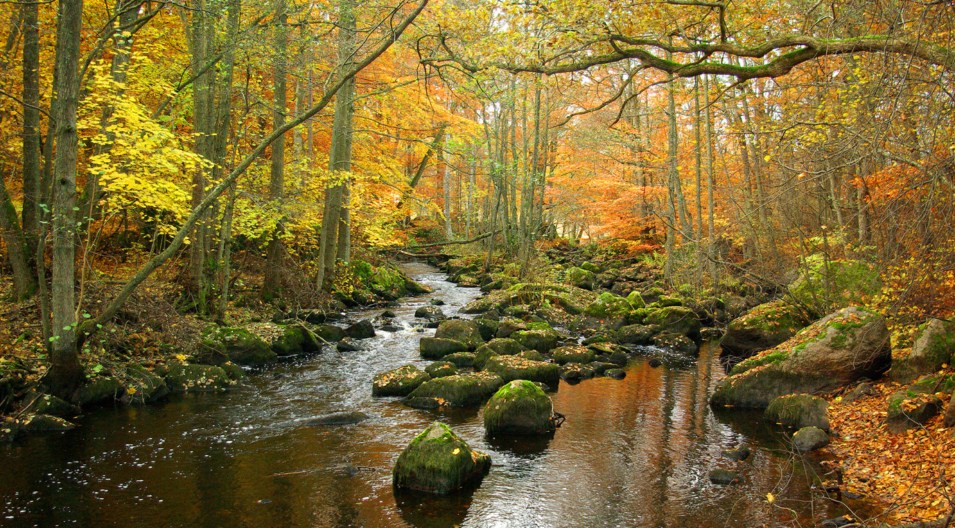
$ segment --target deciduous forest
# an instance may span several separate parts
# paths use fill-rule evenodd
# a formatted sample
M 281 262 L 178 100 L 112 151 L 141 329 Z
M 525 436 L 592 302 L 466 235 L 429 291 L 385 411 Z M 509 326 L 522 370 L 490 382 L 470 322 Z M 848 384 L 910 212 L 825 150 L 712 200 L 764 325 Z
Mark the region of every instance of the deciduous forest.
M 342 376 L 366 399 L 344 399 L 308 424 L 320 435 L 389 417 L 401 447 L 348 466 L 374 474 L 383 503 L 365 510 L 340 497 L 338 513 L 286 525 L 485 526 L 481 505 L 521 449 L 494 443 L 501 437 L 550 437 L 539 453 L 562 453 L 560 440 L 586 419 L 638 404 L 665 428 L 698 433 L 654 436 L 652 469 L 665 482 L 702 472 L 690 487 L 714 501 L 651 521 L 640 511 L 573 519 L 574 526 L 719 526 L 740 522 L 790 526 L 950 526 L 955 520 L 955 143 L 955 5 L 946 0 L 636 0 L 619 2 L 475 0 L 184 0 L 20 1 L 0 5 L 0 460 L 22 460 L 17 450 L 50 437 L 67 446 L 87 445 L 103 410 L 203 405 L 192 394 L 261 393 L 271 375 L 289 388 L 299 367 Z M 51 525 L 98 515 L 95 506 L 75 505 L 52 517 L 17 498 L 41 485 L 25 479 L 0 490 L 0 525 Z M 155 518 L 111 519 L 105 524 L 219 526 L 226 517 L 173 517 L 157 510 Z M 647 501 L 681 504 L 680 486 L 670 483 Z M 561 525 L 530 508 L 519 525 Z M 260 469 L 286 479 L 312 468 Z M 328 381 L 308 381 L 317 401 Z M 643 439 L 643 425 L 617 433 Z M 443 498 L 408 499 L 406 489 Z M 615 503 L 622 499 L 594 495 L 590 503 Z M 54 457 L 35 466 L 68 464 Z

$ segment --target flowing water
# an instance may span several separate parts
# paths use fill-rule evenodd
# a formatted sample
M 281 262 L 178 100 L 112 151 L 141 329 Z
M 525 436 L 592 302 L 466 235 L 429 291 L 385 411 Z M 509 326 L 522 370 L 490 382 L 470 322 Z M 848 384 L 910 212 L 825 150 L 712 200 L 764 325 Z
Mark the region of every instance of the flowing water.
M 561 386 L 553 396 L 555 408 L 568 418 L 552 439 L 498 443 L 485 441 L 479 409 L 436 413 L 407 408 L 395 399 L 372 399 L 370 382 L 375 373 L 408 363 L 427 364 L 417 356 L 418 339 L 427 333 L 415 329 L 413 311 L 433 299 L 442 299 L 449 315 L 480 294 L 476 289 L 458 288 L 433 268 L 413 264 L 408 271 L 435 290 L 433 294 L 404 300 L 394 310 L 403 329 L 364 341 L 362 351 L 343 353 L 332 351 L 251 376 L 241 387 L 228 393 L 184 395 L 155 406 L 95 410 L 80 421 L 80 427 L 65 434 L 29 437 L 0 447 L 0 526 L 193 527 L 398 527 L 695 527 L 804 525 L 844 512 L 807 492 L 806 465 L 787 455 L 780 435 L 752 415 L 715 416 L 706 404 L 709 391 L 722 374 L 716 348 L 705 346 L 698 361 L 685 368 L 651 368 L 644 359 L 633 360 L 623 381 L 602 378 Z M 390 470 L 398 454 L 417 433 L 437 418 L 446 421 L 475 448 L 492 454 L 493 467 L 477 489 L 448 498 L 411 493 L 393 493 Z M 308 419 L 333 412 L 360 410 L 372 417 L 354 426 L 310 427 Z M 738 468 L 745 480 L 740 486 L 719 487 L 709 483 L 707 472 L 716 467 Z M 721 456 L 721 450 L 744 444 L 753 448 L 753 457 L 739 465 Z M 379 310 L 355 314 L 358 318 L 378 316 Z M 771 504 L 764 499 L 769 492 L 779 497 Z

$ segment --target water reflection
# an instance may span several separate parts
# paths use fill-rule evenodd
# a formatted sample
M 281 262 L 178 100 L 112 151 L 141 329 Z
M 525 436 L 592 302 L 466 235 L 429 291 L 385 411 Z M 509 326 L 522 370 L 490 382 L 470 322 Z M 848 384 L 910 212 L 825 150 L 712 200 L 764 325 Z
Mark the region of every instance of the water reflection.
M 371 399 L 370 381 L 376 372 L 409 363 L 425 366 L 416 351 L 421 333 L 414 329 L 413 311 L 435 297 L 447 302 L 442 308 L 450 314 L 478 295 L 477 290 L 454 287 L 433 269 L 418 269 L 419 277 L 437 289 L 434 294 L 403 302 L 397 312 L 400 331 L 382 332 L 357 352 L 334 352 L 281 366 L 232 393 L 191 395 L 174 399 L 165 405 L 133 409 L 105 409 L 89 414 L 78 429 L 59 436 L 40 436 L 0 447 L 0 526 L 232 527 L 460 526 L 471 527 L 705 527 L 802 523 L 843 513 L 807 494 L 802 468 L 771 448 L 783 446 L 758 416 L 737 413 L 718 418 L 707 406 L 707 395 L 721 373 L 715 348 L 704 347 L 699 361 L 650 367 L 645 358 L 633 361 L 623 381 L 597 378 L 551 393 L 556 409 L 568 419 L 551 439 L 486 439 L 480 409 L 428 412 L 410 409 L 391 399 Z M 390 469 L 395 459 L 410 440 L 436 418 L 446 421 L 473 447 L 491 454 L 494 466 L 477 489 L 452 497 L 434 497 L 413 493 L 393 494 Z M 361 410 L 371 417 L 359 424 L 336 427 L 308 427 L 308 419 L 334 412 Z M 735 467 L 745 478 L 740 486 L 716 487 L 706 477 L 713 467 Z M 752 459 L 739 465 L 722 457 L 719 451 L 742 444 L 754 447 Z M 780 497 L 776 503 L 795 509 L 796 516 L 761 499 L 770 490 Z M 359 315 L 374 318 L 380 310 Z

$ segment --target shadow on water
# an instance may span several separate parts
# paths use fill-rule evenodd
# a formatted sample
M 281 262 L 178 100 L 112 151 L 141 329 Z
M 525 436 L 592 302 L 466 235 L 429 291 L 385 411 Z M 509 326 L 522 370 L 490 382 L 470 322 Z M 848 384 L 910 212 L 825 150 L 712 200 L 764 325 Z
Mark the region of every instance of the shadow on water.
M 395 399 L 372 399 L 369 383 L 376 373 L 406 364 L 427 365 L 418 355 L 418 340 L 434 331 L 417 329 L 413 311 L 435 299 L 444 300 L 443 310 L 451 316 L 480 292 L 455 286 L 433 268 L 417 265 L 411 272 L 435 289 L 433 294 L 405 300 L 395 310 L 399 329 L 362 342 L 361 351 L 344 353 L 330 351 L 319 356 L 280 365 L 229 393 L 181 396 L 157 407 L 100 409 L 81 419 L 79 428 L 61 435 L 31 437 L 0 448 L 0 526 L 195 527 L 344 527 L 348 526 L 483 527 L 711 527 L 807 524 L 844 513 L 808 492 L 805 467 L 788 455 L 781 437 L 754 415 L 715 415 L 706 403 L 709 392 L 723 374 L 715 347 L 704 347 L 697 362 L 666 361 L 655 369 L 641 356 L 628 365 L 625 380 L 593 379 L 551 393 L 556 408 L 567 420 L 551 439 L 485 439 L 480 409 L 429 412 L 407 408 Z M 394 494 L 390 480 L 392 463 L 414 436 L 435 419 L 446 420 L 473 448 L 490 453 L 494 465 L 478 488 L 449 498 L 409 493 Z M 314 426 L 315 417 L 360 410 L 369 418 L 354 425 Z M 723 488 L 710 484 L 707 473 L 718 466 L 740 472 L 743 484 Z M 754 450 L 749 460 L 738 464 L 721 456 L 721 451 L 746 444 Z M 352 315 L 356 318 L 377 317 L 380 309 Z M 762 499 L 770 491 L 779 498 L 772 506 Z

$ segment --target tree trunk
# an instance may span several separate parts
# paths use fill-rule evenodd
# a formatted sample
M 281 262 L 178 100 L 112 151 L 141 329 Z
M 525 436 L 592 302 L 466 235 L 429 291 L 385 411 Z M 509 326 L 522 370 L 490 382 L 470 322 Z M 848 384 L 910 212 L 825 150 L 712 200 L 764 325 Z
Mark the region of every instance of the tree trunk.
M 32 261 L 36 252 L 37 237 L 39 232 L 40 202 L 40 135 L 39 46 L 38 2 L 31 2 L 22 4 L 23 50 L 23 66 L 22 70 L 23 92 L 23 123 L 22 146 L 23 176 L 23 199 L 22 222 L 23 234 L 28 261 Z
M 263 297 L 269 301 L 282 293 L 282 279 L 284 275 L 284 246 L 281 238 L 282 230 L 282 202 L 284 194 L 285 146 L 285 135 L 280 135 L 272 145 L 269 197 L 275 207 L 279 218 L 267 250 L 267 262 L 264 276 Z M 286 58 L 288 46 L 286 0 L 274 0 L 274 15 L 275 35 L 273 63 L 274 87 L 273 130 L 279 130 L 285 123 L 285 117 L 287 110 L 287 62 Z
M 13 273 L 14 300 L 18 301 L 29 298 L 35 292 L 37 284 L 34 274 L 29 264 L 29 255 L 25 238 L 20 226 L 14 206 L 7 191 L 5 183 L 0 176 L 0 233 L 7 248 L 7 253 Z
M 67 398 L 83 381 L 83 372 L 78 360 L 75 295 L 76 180 L 78 135 L 77 130 L 77 109 L 80 81 L 78 75 L 82 21 L 82 0 L 59 0 L 55 67 L 57 71 L 56 137 L 52 208 L 53 244 L 52 277 L 52 295 L 53 343 L 51 349 L 51 365 L 45 382 L 53 394 Z

